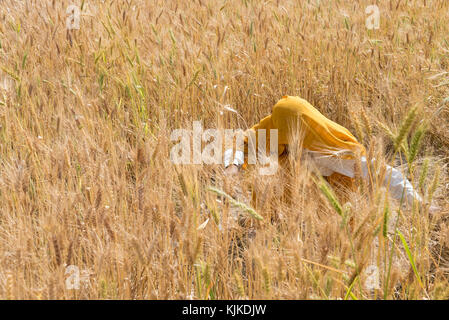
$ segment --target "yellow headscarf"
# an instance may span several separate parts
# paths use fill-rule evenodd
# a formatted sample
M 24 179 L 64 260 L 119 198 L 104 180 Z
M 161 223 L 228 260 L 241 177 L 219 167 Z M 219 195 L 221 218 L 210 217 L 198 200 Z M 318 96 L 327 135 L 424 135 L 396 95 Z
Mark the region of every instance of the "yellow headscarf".
M 267 151 L 269 148 L 269 129 L 278 129 L 278 152 L 280 156 L 284 151 L 286 146 L 296 143 L 302 144 L 302 147 L 312 151 L 316 151 L 328 155 L 337 156 L 343 158 L 353 158 L 355 154 L 365 154 L 365 149 L 351 133 L 348 129 L 330 120 L 323 115 L 307 101 L 295 96 L 284 96 L 273 108 L 272 114 L 262 119 L 258 124 L 254 125 L 251 129 L 256 131 L 256 138 L 258 129 L 266 129 L 267 141 Z

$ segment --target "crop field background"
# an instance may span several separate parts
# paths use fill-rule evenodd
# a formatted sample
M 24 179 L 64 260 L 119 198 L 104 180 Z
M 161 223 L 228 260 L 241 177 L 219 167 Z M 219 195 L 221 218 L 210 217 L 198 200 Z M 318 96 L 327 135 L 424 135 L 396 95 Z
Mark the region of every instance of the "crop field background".
M 0 299 L 449 299 L 449 0 L 346 1 L 156 0 L 94 1 L 0 0 Z M 252 169 L 237 176 L 225 177 L 221 165 L 175 165 L 170 161 L 171 131 L 180 128 L 192 129 L 192 121 L 202 121 L 204 128 L 246 129 L 271 112 L 272 106 L 284 95 L 302 96 L 329 118 L 348 128 L 368 150 L 368 158 L 375 158 L 378 171 L 382 172 L 385 163 L 401 168 L 426 202 L 405 208 L 390 198 L 375 173 L 368 182 L 359 179 L 353 188 L 318 181 L 302 162 L 291 159 L 273 176 L 260 176 Z M 373 12 L 365 9 L 372 4 L 379 8 L 379 28 L 368 28 Z M 429 211 L 430 202 L 440 208 L 432 215 Z M 251 202 L 251 192 L 258 194 L 256 201 Z

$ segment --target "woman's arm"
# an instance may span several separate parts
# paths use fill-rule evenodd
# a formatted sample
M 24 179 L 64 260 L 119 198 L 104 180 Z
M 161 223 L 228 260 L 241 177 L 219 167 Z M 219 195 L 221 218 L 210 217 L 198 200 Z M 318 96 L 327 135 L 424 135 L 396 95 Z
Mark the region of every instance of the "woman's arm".
M 235 146 L 236 151 L 234 155 L 234 148 L 229 148 L 225 150 L 224 155 L 224 167 L 227 168 L 232 165 L 239 167 L 247 165 L 249 159 L 249 164 L 253 164 L 249 158 L 248 160 L 248 149 L 251 145 L 257 150 L 252 150 L 255 156 L 259 150 L 256 149 L 259 147 L 259 130 L 265 130 L 265 138 L 266 144 L 265 149 L 267 152 L 270 148 L 270 140 L 271 134 L 270 130 L 275 129 L 273 123 L 271 119 L 271 115 L 269 115 L 253 126 L 244 133 L 243 142 L 242 146 L 237 144 L 238 139 L 233 139 L 236 141 Z M 285 149 L 285 145 L 278 145 L 278 155 L 282 154 Z M 255 137 L 255 141 L 253 141 L 253 144 L 248 144 L 248 139 L 251 136 Z
M 400 200 L 404 197 L 404 201 L 410 205 L 412 205 L 415 199 L 421 203 L 422 199 L 420 195 L 415 191 L 412 185 L 408 179 L 402 175 L 400 171 L 386 164 L 386 173 L 384 177 L 383 183 L 385 186 L 389 186 L 389 192 L 395 199 Z
M 411 206 L 415 198 L 418 202 L 422 202 L 422 198 L 414 189 L 409 180 L 398 170 L 386 164 L 386 172 L 383 178 L 383 185 L 389 189 L 389 192 L 393 198 L 400 200 L 403 196 L 405 202 Z M 355 176 L 355 159 L 341 159 L 337 157 L 318 154 L 320 153 L 314 153 L 313 159 L 319 167 L 323 167 L 327 169 L 327 174 L 330 170 L 354 179 Z M 361 166 L 363 178 L 368 179 L 368 169 L 366 157 L 361 157 Z

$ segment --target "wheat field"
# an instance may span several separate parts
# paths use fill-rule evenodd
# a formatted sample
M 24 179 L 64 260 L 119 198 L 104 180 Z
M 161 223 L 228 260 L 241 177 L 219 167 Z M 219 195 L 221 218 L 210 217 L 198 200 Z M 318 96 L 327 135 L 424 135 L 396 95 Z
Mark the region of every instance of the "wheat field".
M 323 0 L 271 1 L 243 0 L 154 0 L 98 1 L 0 0 L 0 299 L 449 299 L 449 40 L 449 2 L 444 0 L 339 1 Z M 299 161 L 291 161 L 273 176 L 263 177 L 250 170 L 234 177 L 224 176 L 220 165 L 174 165 L 170 160 L 171 132 L 178 128 L 191 129 L 193 121 L 202 121 L 204 128 L 247 128 L 269 114 L 272 107 L 284 95 L 302 96 L 329 118 L 347 127 L 368 150 L 368 156 L 375 159 L 380 172 L 386 163 L 402 169 L 425 200 L 425 204 L 406 207 L 391 199 L 375 175 L 368 181 L 357 181 L 356 188 L 346 188 L 319 180 Z M 380 28 L 367 28 L 367 6 L 379 6 Z M 428 211 L 431 203 L 440 208 L 433 215 Z M 259 194 L 255 203 L 251 202 L 250 192 Z M 74 14 L 80 10 L 79 29 Z M 290 202 L 284 198 L 288 189 Z

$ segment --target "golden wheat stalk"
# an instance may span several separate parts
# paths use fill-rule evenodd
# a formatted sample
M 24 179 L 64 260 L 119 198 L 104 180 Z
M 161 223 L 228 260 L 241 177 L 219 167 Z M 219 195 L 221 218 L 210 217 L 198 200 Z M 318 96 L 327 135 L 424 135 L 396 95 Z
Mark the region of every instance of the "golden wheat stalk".
M 263 220 L 263 217 L 258 214 L 254 209 L 242 202 L 236 200 L 232 197 L 223 191 L 214 187 L 211 186 L 207 188 L 207 190 L 215 193 L 227 199 L 232 205 L 241 209 L 246 212 L 247 212 L 254 218 L 258 220 Z

